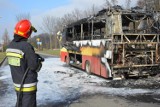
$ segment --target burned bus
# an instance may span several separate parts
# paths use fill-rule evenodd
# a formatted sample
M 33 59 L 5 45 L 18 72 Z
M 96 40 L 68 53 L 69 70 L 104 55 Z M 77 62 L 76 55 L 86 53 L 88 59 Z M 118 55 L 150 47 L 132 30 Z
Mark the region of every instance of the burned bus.
M 61 61 L 65 62 L 70 65 L 80 68 L 84 70 L 90 74 L 95 74 L 105 78 L 126 78 L 136 76 L 136 77 L 149 76 L 157 75 L 160 71 L 160 39 L 159 32 L 160 34 L 159 17 L 159 12 L 147 12 L 142 9 L 138 8 L 133 8 L 130 10 L 124 10 L 119 6 L 117 7 L 113 7 L 108 9 L 104 9 L 100 11 L 95 15 L 91 17 L 85 18 L 68 25 L 64 28 L 62 36 L 63 38 L 62 48 L 60 52 Z

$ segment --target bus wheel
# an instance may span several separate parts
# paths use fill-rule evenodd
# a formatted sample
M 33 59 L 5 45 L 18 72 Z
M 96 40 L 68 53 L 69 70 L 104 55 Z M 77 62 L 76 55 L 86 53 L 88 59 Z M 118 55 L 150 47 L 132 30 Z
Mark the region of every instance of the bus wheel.
M 86 61 L 85 65 L 85 69 L 88 74 L 91 74 L 91 65 L 89 61 Z
M 64 59 L 66 60 L 66 64 L 69 65 L 70 65 L 70 57 L 68 56 Z

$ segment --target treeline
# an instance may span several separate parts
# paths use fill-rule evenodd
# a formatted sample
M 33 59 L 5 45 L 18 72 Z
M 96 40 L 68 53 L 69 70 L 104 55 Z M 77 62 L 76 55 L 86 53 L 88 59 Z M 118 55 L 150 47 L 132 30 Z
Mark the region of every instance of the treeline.
M 41 47 L 39 48 L 55 49 L 60 48 L 60 42 L 57 38 L 57 33 L 58 31 L 62 31 L 62 30 L 65 26 L 83 18 L 91 16 L 97 13 L 100 9 L 101 8 L 99 8 L 94 5 L 92 7 L 88 9 L 83 11 L 78 9 L 75 9 L 70 13 L 65 14 L 63 17 L 59 17 L 51 16 L 51 15 L 43 17 L 41 30 L 45 32 L 48 32 L 46 33 L 40 34 L 35 36 L 30 39 L 31 44 L 37 48 L 38 48 L 39 45 L 36 43 L 38 43 L 37 39 L 39 38 L 39 41 L 42 42 Z
M 28 41 L 29 41 L 32 45 L 33 46 L 38 49 L 38 45 L 40 45 L 42 49 L 43 48 L 49 49 L 50 48 L 49 43 L 49 34 L 45 33 L 42 34 L 40 34 L 31 38 L 30 37 Z M 41 45 L 36 43 L 41 42 L 42 44 Z M 39 42 L 38 40 L 39 38 Z
M 148 11 L 160 11 L 160 0 L 138 0 L 137 2 L 137 6 L 141 7 L 142 8 L 147 10 Z
M 104 8 L 107 8 L 118 4 L 118 0 L 104 0 L 104 4 L 102 6 L 98 7 L 96 5 L 92 5 L 92 6 L 84 10 L 76 9 L 75 9 L 71 12 L 66 14 L 62 17 L 57 17 L 50 15 L 46 16 L 42 18 L 42 23 L 41 27 L 40 27 L 43 32 L 47 32 L 35 36 L 29 39 L 29 41 L 34 47 L 38 48 L 39 45 L 42 48 L 52 49 L 56 49 L 60 47 L 59 43 L 60 44 L 58 39 L 57 38 L 57 32 L 62 30 L 65 26 L 83 18 L 89 17 L 94 15 L 100 10 Z M 155 7 L 159 7 L 160 3 L 160 1 L 158 0 L 152 0 L 152 2 L 149 0 L 137 0 L 137 6 L 142 7 L 140 8 L 145 8 L 150 6 Z M 5 46 L 8 44 L 10 40 L 9 37 L 7 29 L 6 29 L 2 37 L 2 39 L 4 42 Z M 16 20 L 18 21 L 25 18 L 30 20 L 30 14 L 24 14 L 24 13 L 16 16 Z M 123 8 L 130 9 L 131 7 L 131 0 L 125 0 Z M 38 39 L 39 37 L 39 41 Z
M 42 27 L 41 27 L 43 31 L 47 32 L 47 34 L 44 34 L 38 35 L 35 37 L 33 38 L 34 42 L 36 37 L 40 37 L 42 41 L 42 45 L 44 48 L 48 48 L 52 49 L 54 48 L 58 48 L 60 47 L 59 42 L 56 36 L 57 32 L 62 30 L 65 26 L 83 18 L 89 17 L 94 15 L 100 10 L 103 8 L 106 8 L 117 5 L 118 4 L 118 0 L 104 0 L 104 4 L 100 7 L 95 6 L 97 5 L 93 5 L 89 8 L 84 10 L 75 9 L 71 12 L 66 14 L 62 17 L 56 17 L 51 15 L 43 17 Z M 137 6 L 141 8 L 145 8 L 150 6 L 155 7 L 159 4 L 159 0 L 152 0 L 152 2 L 149 1 L 151 0 L 137 0 Z M 131 9 L 131 0 L 125 0 L 123 8 L 127 9 Z M 45 35 L 47 37 L 42 37 Z M 44 39 L 46 40 L 43 40 Z

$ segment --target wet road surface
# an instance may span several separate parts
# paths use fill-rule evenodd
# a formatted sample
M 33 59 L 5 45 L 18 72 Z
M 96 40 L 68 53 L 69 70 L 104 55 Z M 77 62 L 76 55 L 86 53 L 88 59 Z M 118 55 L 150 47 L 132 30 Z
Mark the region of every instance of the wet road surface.
M 95 106 L 94 107 L 104 107 L 104 104 L 109 104 L 108 102 L 112 103 L 113 104 L 109 106 L 112 107 L 116 106 L 116 104 L 120 104 L 125 107 L 149 107 L 149 106 L 156 107 L 160 104 L 160 78 L 158 77 L 152 77 L 144 79 L 135 79 L 116 81 L 107 80 L 93 75 L 89 75 L 85 73 L 85 72 L 75 68 L 66 66 L 64 63 L 60 62 L 60 58 L 50 58 L 46 57 L 46 62 L 44 62 L 42 69 L 39 73 L 39 79 L 37 97 L 38 107 L 79 107 L 87 105 L 92 107 L 92 102 Z M 13 107 L 15 104 L 16 99 L 11 77 L 9 69 L 10 70 L 8 66 L 1 68 L 0 69 L 0 100 L 1 104 L 0 107 Z M 134 106 L 128 105 L 130 104 L 134 105 L 135 101 L 138 104 Z M 93 103 L 99 103 L 99 106 L 95 104 Z

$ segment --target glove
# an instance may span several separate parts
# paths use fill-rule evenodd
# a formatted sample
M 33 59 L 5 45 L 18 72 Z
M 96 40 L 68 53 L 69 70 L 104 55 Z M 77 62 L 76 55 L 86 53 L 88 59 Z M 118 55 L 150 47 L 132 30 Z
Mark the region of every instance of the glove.
M 41 61 L 38 65 L 37 70 L 36 68 L 36 72 L 39 72 L 41 69 L 42 65 Z
M 44 62 L 44 58 L 42 57 L 38 54 L 37 53 L 38 59 L 38 66 L 36 70 L 36 72 L 39 72 L 42 66 L 42 62 Z
M 38 54 L 36 54 L 38 58 L 38 61 L 43 62 L 44 62 L 44 58 L 42 57 Z
M 37 59 L 41 62 L 44 62 L 44 58 L 40 57 Z

